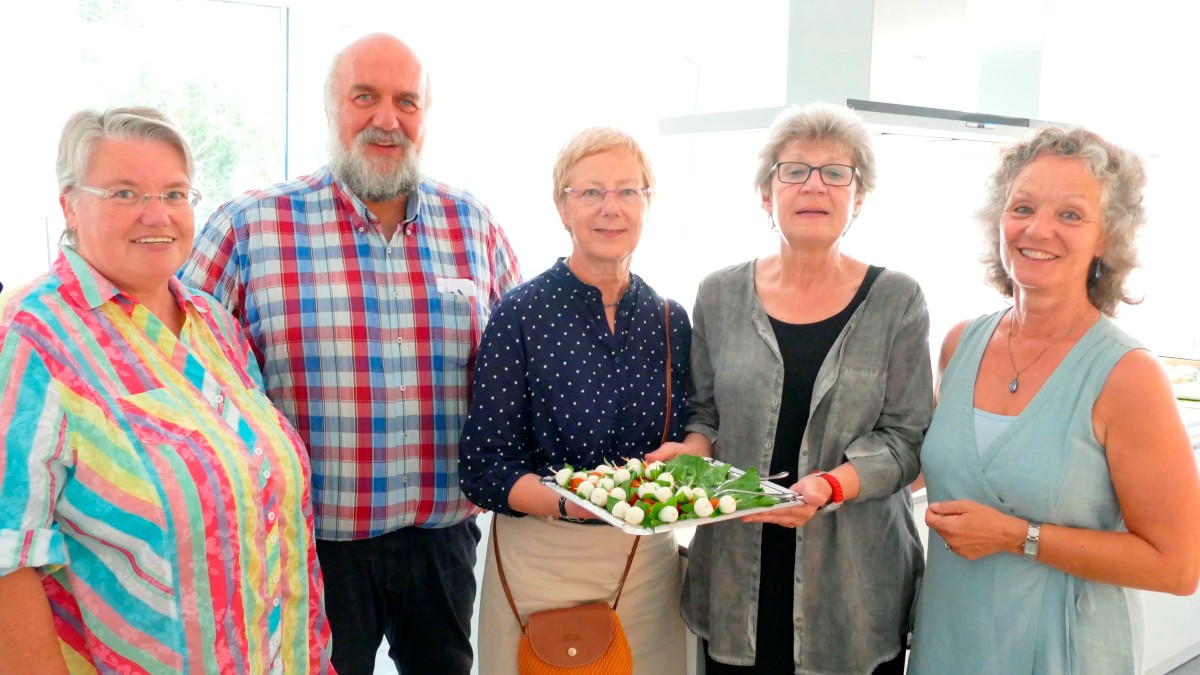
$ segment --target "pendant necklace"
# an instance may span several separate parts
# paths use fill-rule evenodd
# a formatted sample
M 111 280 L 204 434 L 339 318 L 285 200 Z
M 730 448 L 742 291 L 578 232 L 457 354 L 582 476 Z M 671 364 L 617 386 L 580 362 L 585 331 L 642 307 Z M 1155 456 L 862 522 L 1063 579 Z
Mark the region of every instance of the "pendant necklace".
M 1015 310 L 1010 310 L 1010 328 L 1007 337 L 1007 341 L 1008 353 L 1014 374 L 1008 386 L 1008 390 L 1010 394 L 1016 393 L 1019 385 L 1019 376 L 1038 361 L 1048 350 L 1053 344 L 1053 340 L 1028 364 L 1023 368 L 1018 369 L 1015 363 L 1011 346 L 1011 340 L 1014 330 Z

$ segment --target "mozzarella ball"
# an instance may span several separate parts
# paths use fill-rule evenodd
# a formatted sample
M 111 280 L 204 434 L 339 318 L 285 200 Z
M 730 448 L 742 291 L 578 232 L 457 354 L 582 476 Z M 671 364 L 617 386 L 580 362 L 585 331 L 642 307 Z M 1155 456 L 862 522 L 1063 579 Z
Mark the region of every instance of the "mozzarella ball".
M 694 501 L 695 498 L 694 493 L 692 488 L 688 486 L 682 486 L 677 490 L 676 496 L 682 495 L 683 499 L 689 502 Z
M 564 487 L 569 483 L 572 473 L 570 469 L 564 468 L 555 473 L 555 481 L 560 487 Z
M 601 464 L 596 467 L 594 471 L 603 474 L 608 475 L 614 472 L 614 468 L 606 464 Z
M 726 514 L 733 513 L 736 509 L 736 500 L 730 495 L 725 495 L 720 497 L 718 504 L 719 513 Z
M 696 487 L 692 488 L 691 487 L 693 499 L 698 500 L 707 499 L 708 495 L 705 489 L 701 487 Z
M 670 500 L 673 495 L 673 492 L 670 487 L 662 486 L 658 486 L 653 493 L 656 500 L 660 502 L 664 502 Z
M 632 477 L 630 471 L 625 468 L 620 468 L 615 471 L 612 477 L 616 484 L 621 484 L 630 481 Z
M 611 511 L 612 515 L 617 518 L 623 520 L 630 506 L 627 502 L 619 501 L 614 504 Z
M 595 487 L 595 486 L 592 482 L 584 481 L 579 486 L 576 491 L 576 494 L 585 499 L 589 499 Z
M 618 486 L 609 491 L 609 496 L 622 501 L 626 500 L 628 496 L 625 490 Z
M 633 525 L 639 525 L 643 520 L 645 516 L 645 512 L 642 508 L 635 506 L 631 506 L 626 511 L 623 518 L 626 523 Z
M 640 499 L 648 494 L 653 494 L 658 487 L 655 483 L 641 483 L 637 489 L 637 495 Z
M 571 479 L 580 478 L 587 479 L 588 475 L 586 472 L 580 471 L 576 471 L 571 474 Z
M 593 504 L 603 507 L 607 505 L 608 493 L 603 487 L 595 487 L 591 492 L 589 499 Z
M 675 506 L 665 506 L 660 510 L 658 517 L 661 522 L 667 524 L 676 522 L 679 517 L 679 513 Z
M 657 476 L 656 481 L 665 485 L 674 485 L 674 479 L 673 475 L 669 472 L 662 472 Z
M 694 504 L 694 512 L 699 517 L 705 518 L 710 517 L 713 513 L 713 507 L 710 501 L 706 498 L 699 498 Z
M 632 474 L 639 475 L 643 472 L 644 468 L 643 462 L 639 459 L 634 458 L 627 461 L 626 469 Z
M 607 491 L 611 491 L 615 486 L 616 484 L 613 479 L 608 477 L 604 477 L 598 482 L 598 486 L 601 487 Z
M 593 484 L 597 484 L 602 477 L 593 472 L 587 475 L 587 481 Z

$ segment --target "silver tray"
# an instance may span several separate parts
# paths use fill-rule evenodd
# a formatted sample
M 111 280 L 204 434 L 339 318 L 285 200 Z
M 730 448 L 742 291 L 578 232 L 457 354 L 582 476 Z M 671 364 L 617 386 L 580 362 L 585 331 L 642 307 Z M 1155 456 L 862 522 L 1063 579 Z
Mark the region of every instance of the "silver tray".
M 557 485 L 553 476 L 543 476 L 540 482 L 558 493 L 567 497 L 602 521 L 629 534 L 636 535 L 647 535 L 711 524 L 771 510 L 796 506 L 803 503 L 802 497 L 788 488 L 766 480 L 759 482 L 767 496 L 778 496 L 782 501 L 773 505 L 755 507 L 737 510 L 729 514 L 715 514 L 707 518 L 691 518 L 651 528 L 643 525 L 631 525 L 615 517 L 605 509 L 578 496 L 572 491 Z M 746 472 L 735 467 L 730 467 L 729 474 L 730 479 L 739 477 Z M 726 464 L 710 458 L 705 458 L 710 464 L 720 466 Z

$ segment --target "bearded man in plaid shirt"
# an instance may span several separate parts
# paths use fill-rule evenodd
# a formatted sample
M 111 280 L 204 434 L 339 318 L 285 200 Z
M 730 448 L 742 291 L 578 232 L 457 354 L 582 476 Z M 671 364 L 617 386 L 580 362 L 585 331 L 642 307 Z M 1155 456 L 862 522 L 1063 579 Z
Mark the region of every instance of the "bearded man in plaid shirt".
M 310 176 L 248 193 L 223 205 L 206 223 L 180 279 L 215 295 L 242 323 L 259 359 L 271 399 L 295 425 L 310 450 L 318 556 L 325 582 L 327 614 L 333 634 L 333 665 L 342 674 L 371 673 L 382 636 L 388 637 L 391 656 L 401 673 L 469 673 L 471 665 L 470 622 L 475 593 L 476 507 L 459 493 L 458 437 L 469 406 L 470 376 L 483 326 L 500 295 L 520 283 L 520 271 L 505 236 L 488 212 L 472 195 L 421 176 L 419 162 L 431 92 L 426 74 L 414 51 L 392 35 L 376 34 L 358 39 L 335 57 L 326 86 L 330 163 Z

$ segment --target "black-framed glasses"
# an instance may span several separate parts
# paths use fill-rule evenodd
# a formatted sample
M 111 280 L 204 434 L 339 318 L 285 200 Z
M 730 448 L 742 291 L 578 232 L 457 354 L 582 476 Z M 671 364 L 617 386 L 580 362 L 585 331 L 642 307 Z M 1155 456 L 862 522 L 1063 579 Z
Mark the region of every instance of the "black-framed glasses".
M 180 190 L 182 189 L 169 190 L 160 194 L 143 193 L 129 188 L 123 188 L 115 190 L 109 190 L 76 184 L 77 189 L 107 200 L 116 205 L 129 208 L 143 207 L 153 198 L 158 198 L 166 209 L 196 206 L 201 198 L 201 194 L 198 190 L 192 189 Z
M 781 182 L 795 184 L 805 184 L 814 172 L 818 172 L 825 186 L 848 186 L 853 182 L 857 172 L 856 168 L 852 166 L 839 164 L 829 164 L 821 166 L 813 166 L 800 162 L 780 162 L 775 164 L 772 170 Z
M 589 206 L 600 204 L 610 192 L 616 195 L 617 199 L 623 203 L 632 205 L 641 203 L 651 192 L 651 187 L 631 187 L 612 189 L 590 188 L 577 188 L 567 187 L 562 191 L 569 196 L 575 197 L 581 204 Z

